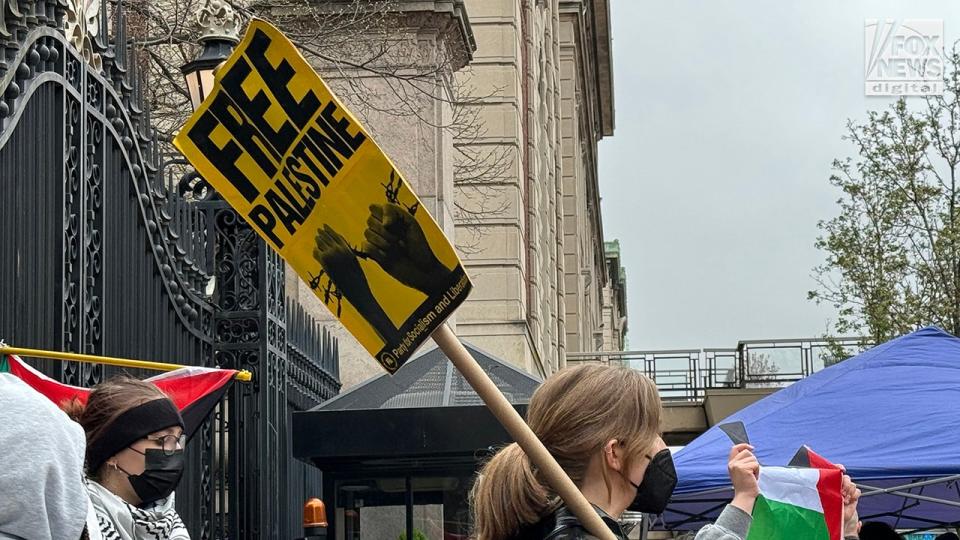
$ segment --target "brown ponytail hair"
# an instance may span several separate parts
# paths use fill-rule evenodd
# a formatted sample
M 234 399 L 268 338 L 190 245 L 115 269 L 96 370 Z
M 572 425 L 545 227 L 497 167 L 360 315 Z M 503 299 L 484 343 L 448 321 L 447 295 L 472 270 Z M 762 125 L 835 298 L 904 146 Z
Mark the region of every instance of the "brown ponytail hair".
M 625 468 L 629 469 L 631 460 L 640 457 L 654 445 L 660 430 L 661 402 L 654 383 L 640 372 L 631 369 L 599 365 L 584 365 L 560 371 L 547 379 L 535 392 L 528 407 L 527 422 L 576 485 L 581 486 L 590 460 L 612 438 L 626 444 Z M 523 451 L 515 442 L 498 451 L 481 469 L 471 493 L 471 503 L 474 519 L 474 539 L 479 540 L 507 540 L 516 535 L 523 526 L 535 523 L 559 504 L 556 494 L 546 485 Z M 613 492 L 609 479 L 605 478 L 608 492 Z
M 61 407 L 68 415 L 82 426 L 85 432 L 88 451 L 91 446 L 102 437 L 106 430 L 120 415 L 137 406 L 156 399 L 169 397 L 154 385 L 126 375 L 117 375 L 93 387 L 85 405 L 75 398 L 62 404 Z M 101 470 L 96 471 L 87 471 L 88 477 L 99 481 Z

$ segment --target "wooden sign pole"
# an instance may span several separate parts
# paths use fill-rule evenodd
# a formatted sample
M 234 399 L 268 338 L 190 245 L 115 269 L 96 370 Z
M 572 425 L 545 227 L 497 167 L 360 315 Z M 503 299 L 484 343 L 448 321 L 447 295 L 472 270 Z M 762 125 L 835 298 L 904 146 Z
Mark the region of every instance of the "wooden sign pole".
M 602 540 L 616 540 L 615 536 L 603 522 L 599 515 L 531 429 L 459 340 L 447 324 L 442 324 L 432 335 L 433 339 L 473 388 L 493 414 L 524 451 L 551 486 L 590 533 Z

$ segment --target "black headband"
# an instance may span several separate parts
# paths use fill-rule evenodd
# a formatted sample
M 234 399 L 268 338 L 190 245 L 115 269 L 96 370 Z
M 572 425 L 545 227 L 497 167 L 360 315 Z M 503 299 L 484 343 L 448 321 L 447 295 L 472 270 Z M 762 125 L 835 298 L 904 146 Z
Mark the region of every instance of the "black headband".
M 102 435 L 95 443 L 88 445 L 86 454 L 88 471 L 93 474 L 101 467 L 106 460 L 131 444 L 145 437 L 151 433 L 175 426 L 185 427 L 179 412 L 171 400 L 166 398 L 159 398 L 144 403 L 128 410 L 118 416 L 105 430 Z

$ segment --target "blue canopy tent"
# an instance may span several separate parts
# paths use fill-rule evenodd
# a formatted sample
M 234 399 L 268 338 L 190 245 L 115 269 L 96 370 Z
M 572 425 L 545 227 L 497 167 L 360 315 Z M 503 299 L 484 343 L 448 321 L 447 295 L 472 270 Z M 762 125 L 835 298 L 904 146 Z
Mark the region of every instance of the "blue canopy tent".
M 923 530 L 944 525 L 960 526 L 960 339 L 930 326 L 875 347 L 855 357 L 814 374 L 759 401 L 721 422 L 742 421 L 762 465 L 786 466 L 800 446 L 805 444 L 831 462 L 843 464 L 864 493 L 859 506 L 860 519 L 884 521 L 901 529 Z M 680 481 L 668 511 L 654 522 L 655 528 L 693 530 L 714 519 L 732 496 L 726 465 L 732 443 L 716 425 L 674 455 Z

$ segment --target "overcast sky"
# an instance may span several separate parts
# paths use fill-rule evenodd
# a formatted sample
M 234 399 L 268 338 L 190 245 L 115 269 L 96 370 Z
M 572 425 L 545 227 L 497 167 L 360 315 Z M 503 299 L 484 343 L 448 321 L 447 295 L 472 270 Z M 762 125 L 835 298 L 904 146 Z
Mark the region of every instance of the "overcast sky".
M 864 22 L 866 18 L 941 18 L 948 44 L 960 38 L 960 2 L 953 0 L 854 1 L 848 0 L 760 1 L 612 0 L 616 135 L 600 142 L 600 179 L 605 237 L 620 239 L 628 280 L 630 349 L 733 347 L 739 339 L 791 338 L 823 335 L 834 311 L 806 300 L 806 292 L 814 287 L 810 270 L 824 258 L 814 247 L 817 221 L 835 216 L 837 195 L 828 182 L 832 158 L 850 155 L 851 149 L 841 138 L 847 118 L 863 119 L 867 109 L 886 107 L 887 99 L 864 96 Z

